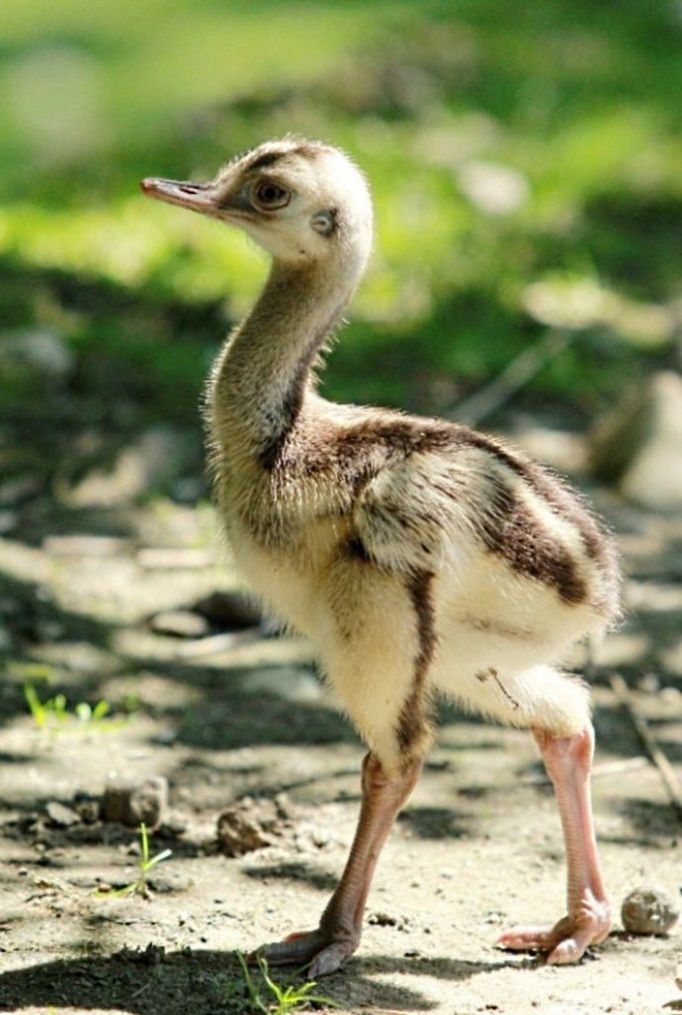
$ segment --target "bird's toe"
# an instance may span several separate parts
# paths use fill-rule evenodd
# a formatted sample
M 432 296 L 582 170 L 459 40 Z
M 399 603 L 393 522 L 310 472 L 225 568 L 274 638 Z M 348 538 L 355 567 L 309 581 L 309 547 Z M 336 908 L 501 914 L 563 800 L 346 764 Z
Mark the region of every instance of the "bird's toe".
M 497 942 L 498 946 L 509 950 L 546 952 L 548 964 L 571 964 L 580 960 L 589 946 L 603 941 L 608 934 L 610 927 L 609 904 L 605 903 L 600 907 L 594 907 L 589 913 L 581 911 L 578 916 L 566 916 L 551 928 L 535 927 L 517 927 L 501 935 Z
M 337 942 L 329 945 L 316 954 L 309 967 L 308 975 L 313 979 L 332 973 L 338 970 L 346 959 L 351 955 L 355 948 L 345 943 Z
M 553 929 L 537 926 L 524 927 L 516 927 L 505 932 L 498 938 L 496 944 L 502 948 L 515 951 L 543 951 L 553 947 L 558 939 L 553 933 Z
M 313 931 L 294 933 L 290 935 L 282 941 L 269 943 L 260 947 L 249 956 L 250 962 L 255 962 L 260 958 L 264 959 L 270 965 L 287 965 L 291 964 L 306 965 L 312 961 L 317 954 L 328 942 L 323 932 L 318 929 Z
M 265 959 L 269 965 L 298 965 L 307 967 L 307 973 L 313 979 L 336 971 L 349 956 L 356 950 L 358 941 L 347 938 L 335 940 L 333 936 L 318 928 L 309 932 L 293 933 L 282 941 L 264 945 L 249 956 L 249 961 L 254 962 L 261 958 Z

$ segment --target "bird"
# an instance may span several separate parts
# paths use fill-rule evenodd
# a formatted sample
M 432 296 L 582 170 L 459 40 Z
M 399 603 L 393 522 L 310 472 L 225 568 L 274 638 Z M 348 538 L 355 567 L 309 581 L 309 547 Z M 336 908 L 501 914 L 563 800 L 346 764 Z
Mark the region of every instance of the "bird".
M 239 572 L 269 611 L 313 642 L 327 684 L 368 747 L 361 768 L 362 797 L 356 831 L 343 873 L 316 926 L 254 950 L 271 964 L 305 964 L 313 978 L 336 971 L 359 947 L 366 901 L 377 860 L 394 821 L 413 790 L 434 737 L 434 700 L 443 696 L 496 722 L 531 731 L 553 786 L 561 819 L 567 864 L 567 913 L 552 926 L 521 926 L 504 932 L 497 943 L 506 950 L 543 952 L 550 964 L 572 963 L 609 934 L 610 910 L 597 848 L 590 795 L 590 776 L 594 739 L 588 686 L 581 677 L 560 667 L 571 645 L 598 637 L 621 617 L 620 557 L 609 529 L 566 481 L 500 439 L 449 420 L 414 416 L 395 409 L 335 404 L 320 395 L 317 378 L 322 359 L 366 269 L 373 243 L 373 203 L 365 176 L 348 155 L 326 143 L 288 134 L 233 157 L 209 183 L 147 178 L 140 183 L 144 194 L 241 229 L 270 255 L 270 273 L 249 315 L 227 335 L 209 377 L 205 401 L 209 461 L 219 517 Z

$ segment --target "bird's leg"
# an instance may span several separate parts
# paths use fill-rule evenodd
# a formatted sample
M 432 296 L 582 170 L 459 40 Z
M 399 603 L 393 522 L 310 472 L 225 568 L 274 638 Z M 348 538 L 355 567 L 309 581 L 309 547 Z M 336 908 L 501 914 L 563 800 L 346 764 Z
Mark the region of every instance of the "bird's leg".
M 310 964 L 309 975 L 313 978 L 335 971 L 357 948 L 361 937 L 363 911 L 374 870 L 382 847 L 398 813 L 414 787 L 422 767 L 422 758 L 410 762 L 400 771 L 393 775 L 387 773 L 376 756 L 370 752 L 364 758 L 362 772 L 362 805 L 354 839 L 342 877 L 321 917 L 319 927 L 313 931 L 293 934 L 281 942 L 268 945 L 254 954 L 262 956 L 271 964 Z
M 559 739 L 543 729 L 533 731 L 541 752 L 546 769 L 554 785 L 562 823 L 568 868 L 567 897 L 568 914 L 552 928 L 520 927 L 503 934 L 497 943 L 513 950 L 540 950 L 549 952 L 547 962 L 554 964 L 566 964 L 579 960 L 588 946 L 602 941 L 608 934 L 610 927 L 610 909 L 602 879 L 593 825 L 589 782 L 594 740 L 591 725 L 579 734 Z

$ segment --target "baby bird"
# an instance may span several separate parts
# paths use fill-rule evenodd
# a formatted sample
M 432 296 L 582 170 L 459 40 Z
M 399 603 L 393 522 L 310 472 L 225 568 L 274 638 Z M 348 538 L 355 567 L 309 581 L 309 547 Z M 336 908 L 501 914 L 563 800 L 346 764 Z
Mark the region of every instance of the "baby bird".
M 309 963 L 311 978 L 335 971 L 358 947 L 366 898 L 378 856 L 394 820 L 415 785 L 432 737 L 430 700 L 437 691 L 495 720 L 532 731 L 556 791 L 564 833 L 568 871 L 567 914 L 552 927 L 519 927 L 503 934 L 499 943 L 512 950 L 543 950 L 551 963 L 573 963 L 609 933 L 610 917 L 593 830 L 589 784 L 593 742 L 588 690 L 580 680 L 555 668 L 575 640 L 602 632 L 620 613 L 619 561 L 609 537 L 575 493 L 550 472 L 499 441 L 461 425 L 379 409 L 332 404 L 317 393 L 313 368 L 364 272 L 372 243 L 372 202 L 364 176 L 342 152 L 323 143 L 290 137 L 268 142 L 228 163 L 209 184 L 146 178 L 141 185 L 145 194 L 242 228 L 273 257 L 268 280 L 250 315 L 228 336 L 210 377 L 207 401 L 210 461 L 220 516 L 240 572 L 270 610 L 313 641 L 330 685 L 369 748 L 362 767 L 362 802 L 356 833 L 344 872 L 316 927 L 259 950 L 270 963 Z

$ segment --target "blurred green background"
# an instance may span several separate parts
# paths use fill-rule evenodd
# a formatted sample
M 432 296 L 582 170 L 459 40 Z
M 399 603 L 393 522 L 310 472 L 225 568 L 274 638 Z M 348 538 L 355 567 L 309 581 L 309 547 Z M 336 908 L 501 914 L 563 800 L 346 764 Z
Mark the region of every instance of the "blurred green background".
M 292 131 L 338 144 L 352 154 L 369 176 L 377 204 L 378 232 L 373 265 L 324 377 L 328 397 L 399 405 L 427 412 L 448 412 L 554 329 L 573 337 L 517 397 L 523 409 L 584 427 L 634 379 L 674 360 L 682 303 L 679 250 L 682 231 L 682 9 L 679 3 L 647 0 L 498 0 L 297 2 L 201 0 L 4 0 L 0 8 L 0 470 L 6 478 L 38 471 L 46 483 L 71 482 L 153 423 L 173 424 L 191 436 L 187 472 L 201 472 L 198 402 L 206 370 L 228 326 L 246 311 L 265 275 L 264 258 L 241 236 L 211 221 L 146 201 L 137 188 L 143 175 L 209 179 L 223 160 L 267 138 Z

